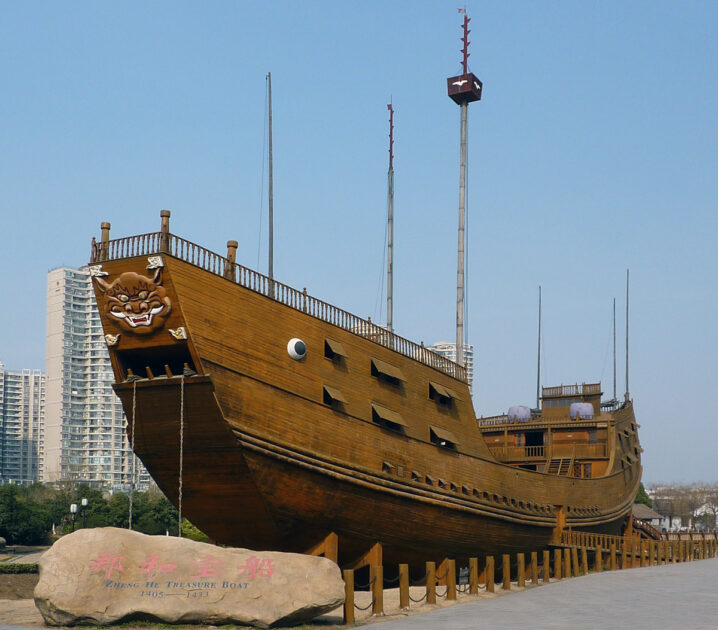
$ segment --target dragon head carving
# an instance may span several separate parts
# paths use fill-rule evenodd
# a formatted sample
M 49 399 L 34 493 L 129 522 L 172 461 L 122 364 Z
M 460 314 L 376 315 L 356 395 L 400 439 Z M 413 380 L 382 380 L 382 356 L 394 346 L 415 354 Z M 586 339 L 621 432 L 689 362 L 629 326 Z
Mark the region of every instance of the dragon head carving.
M 161 267 L 155 271 L 154 277 L 143 276 L 135 272 L 124 272 L 117 278 L 113 282 L 109 283 L 99 276 L 93 277 L 106 299 L 105 307 L 109 316 L 115 320 L 126 330 L 135 334 L 149 334 L 162 327 L 171 311 L 171 302 L 164 288 L 161 284 Z

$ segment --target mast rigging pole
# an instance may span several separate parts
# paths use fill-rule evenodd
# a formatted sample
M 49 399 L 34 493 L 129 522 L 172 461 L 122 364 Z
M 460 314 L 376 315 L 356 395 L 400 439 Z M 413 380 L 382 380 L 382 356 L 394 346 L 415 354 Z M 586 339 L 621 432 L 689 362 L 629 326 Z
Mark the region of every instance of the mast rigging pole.
M 387 202 L 388 210 L 388 218 L 387 255 L 388 259 L 387 266 L 387 327 L 389 332 L 393 332 L 393 214 L 394 192 L 393 148 L 394 141 L 393 136 L 394 124 L 393 119 L 394 113 L 393 106 L 391 103 L 386 105 L 389 112 L 389 122 L 390 126 L 389 137 L 389 149 L 388 188 L 388 198 Z
M 268 94 L 268 211 L 269 215 L 268 228 L 269 243 L 268 248 L 268 277 L 273 280 L 273 158 L 272 135 L 272 95 L 271 72 L 267 74 Z
M 627 268 L 626 277 L 626 381 L 625 402 L 630 402 L 629 377 L 629 271 Z
M 541 347 L 541 286 L 539 286 L 539 297 L 538 320 L 538 349 L 537 372 L 536 404 L 536 409 L 539 409 L 540 401 L 540 383 L 541 361 L 540 359 Z
M 616 300 L 614 297 L 613 302 L 613 397 L 614 405 L 617 400 L 616 381 L 617 381 L 616 376 Z
M 461 108 L 460 182 L 459 191 L 458 261 L 457 266 L 457 299 L 456 322 L 456 362 L 460 365 L 464 366 L 464 321 L 465 299 L 465 227 L 466 205 L 467 143 L 468 104 L 481 99 L 482 83 L 468 69 L 469 46 L 468 35 L 470 31 L 468 27 L 470 21 L 464 8 L 458 10 L 464 14 L 463 26 L 462 49 L 462 74 L 458 76 L 447 79 L 448 94 Z

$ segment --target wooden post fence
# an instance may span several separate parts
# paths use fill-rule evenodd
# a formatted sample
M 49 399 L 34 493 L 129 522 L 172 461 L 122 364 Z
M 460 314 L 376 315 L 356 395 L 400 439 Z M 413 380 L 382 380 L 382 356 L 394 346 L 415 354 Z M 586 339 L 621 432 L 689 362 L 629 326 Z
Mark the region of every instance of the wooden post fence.
M 426 562 L 426 598 L 428 604 L 436 604 L 436 568 L 434 562 Z
M 478 558 L 474 557 L 469 559 L 469 594 L 478 594 Z
M 503 582 L 502 586 L 503 590 L 510 590 L 511 586 L 510 561 L 510 554 L 502 554 L 502 574 Z
M 539 579 L 538 570 L 538 552 L 531 552 L 531 564 L 532 584 L 538 584 Z
M 485 570 L 486 574 L 486 591 L 492 593 L 494 592 L 495 588 L 495 564 L 493 556 L 486 556 L 486 566 Z
M 543 583 L 550 583 L 550 550 L 543 550 Z
M 354 613 L 354 571 L 349 569 L 343 570 L 343 575 L 345 586 L 345 599 L 343 611 L 343 620 L 344 624 L 353 624 L 355 620 Z
M 403 610 L 409 608 L 410 604 L 410 589 L 409 568 L 408 564 L 399 564 L 399 582 L 400 598 L 399 607 Z
M 517 553 L 517 587 L 525 587 L 525 557 L 523 553 Z
M 383 615 L 383 565 L 370 567 L 370 578 L 373 603 L 372 608 L 372 613 L 375 615 Z

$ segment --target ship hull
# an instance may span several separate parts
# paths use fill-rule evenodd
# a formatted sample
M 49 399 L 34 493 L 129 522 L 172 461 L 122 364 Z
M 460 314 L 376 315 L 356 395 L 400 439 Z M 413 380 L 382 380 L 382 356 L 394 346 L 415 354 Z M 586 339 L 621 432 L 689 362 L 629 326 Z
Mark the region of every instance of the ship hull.
M 172 309 L 150 334 L 135 335 L 112 316 L 109 296 L 128 271 L 142 276 L 158 257 L 126 256 L 100 262 L 107 280 L 98 281 L 96 293 L 107 337 L 117 339 L 110 352 L 133 447 L 159 486 L 192 522 L 218 543 L 251 548 L 303 552 L 316 547 L 331 534 L 338 535 L 339 563 L 350 567 L 376 543 L 381 543 L 385 562 L 421 562 L 425 560 L 538 550 L 550 544 L 564 527 L 618 534 L 626 522 L 640 478 L 640 460 L 619 467 L 615 443 L 609 474 L 593 479 L 563 477 L 520 469 L 497 462 L 481 436 L 466 383 L 448 367 L 404 344 L 400 338 L 375 338 L 344 323 L 342 317 L 277 284 L 260 283 L 232 274 L 219 273 L 166 251 L 161 253 L 162 274 L 154 275 Z M 631 404 L 606 419 L 614 432 L 636 424 Z M 307 356 L 297 362 L 287 353 L 287 341 L 299 337 L 307 346 Z M 391 409 L 401 426 L 378 422 L 377 409 Z M 451 393 L 449 403 L 431 396 L 437 390 Z M 341 349 L 342 356 L 329 356 L 328 346 Z M 192 369 L 182 376 L 183 363 Z

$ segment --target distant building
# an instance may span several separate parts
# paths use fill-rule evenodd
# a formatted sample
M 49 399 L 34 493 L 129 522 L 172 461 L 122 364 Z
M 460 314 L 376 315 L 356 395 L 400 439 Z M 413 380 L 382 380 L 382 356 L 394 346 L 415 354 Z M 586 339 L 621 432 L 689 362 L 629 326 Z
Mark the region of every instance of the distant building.
M 47 303 L 45 446 L 45 457 L 42 480 L 48 482 L 72 481 L 111 491 L 128 491 L 132 480 L 132 460 L 135 459 L 135 488 L 143 490 L 149 486 L 150 478 L 140 461 L 133 456 L 125 432 L 126 422 L 121 403 L 110 386 L 114 377 L 94 296 L 88 269 L 59 268 L 48 272 Z
M 457 358 L 457 346 L 455 342 L 437 342 L 427 348 L 452 361 L 456 362 Z M 474 359 L 473 345 L 465 344 L 463 350 L 463 357 L 464 365 L 467 371 L 468 384 L 471 393 L 473 393 Z
M 45 375 L 39 370 L 6 371 L 0 361 L 0 483 L 30 484 L 38 480 L 42 473 L 45 388 Z

